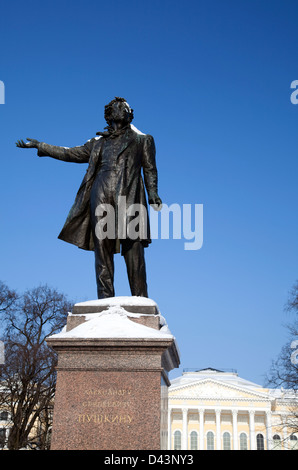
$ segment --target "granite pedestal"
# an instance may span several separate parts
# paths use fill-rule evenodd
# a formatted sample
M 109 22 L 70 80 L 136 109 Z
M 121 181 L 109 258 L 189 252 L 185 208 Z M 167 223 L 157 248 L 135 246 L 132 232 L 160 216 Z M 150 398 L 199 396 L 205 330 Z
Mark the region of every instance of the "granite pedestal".
M 157 306 L 152 300 L 138 297 L 118 297 L 107 299 L 80 303 L 75 305 L 67 320 L 67 324 L 62 332 L 48 338 L 47 343 L 58 353 L 57 382 L 54 409 L 51 449 L 56 450 L 158 450 L 167 448 L 167 389 L 169 385 L 168 372 L 179 365 L 179 355 L 175 340 Z

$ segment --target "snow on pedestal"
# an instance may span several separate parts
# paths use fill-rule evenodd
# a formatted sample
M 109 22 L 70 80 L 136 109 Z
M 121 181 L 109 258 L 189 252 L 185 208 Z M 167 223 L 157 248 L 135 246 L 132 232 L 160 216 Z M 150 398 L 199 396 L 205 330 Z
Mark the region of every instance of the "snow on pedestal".
M 130 317 L 132 318 L 141 315 L 127 312 L 123 307 L 115 305 L 100 313 L 83 314 L 85 321 L 81 324 L 69 331 L 65 328 L 59 333 L 51 336 L 50 338 L 116 338 L 155 338 L 174 339 L 166 323 L 161 324 L 161 328 L 158 330 L 131 321 Z

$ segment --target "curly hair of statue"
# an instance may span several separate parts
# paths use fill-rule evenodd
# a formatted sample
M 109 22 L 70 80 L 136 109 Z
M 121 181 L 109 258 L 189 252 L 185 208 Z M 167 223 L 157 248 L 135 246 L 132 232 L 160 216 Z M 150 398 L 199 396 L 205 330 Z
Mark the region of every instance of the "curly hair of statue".
M 127 102 L 125 98 L 121 97 L 115 97 L 111 102 L 106 105 L 105 106 L 104 117 L 107 123 L 108 123 L 111 121 L 111 117 L 113 112 L 113 105 L 118 102 L 120 102 L 128 104 Z M 133 118 L 134 118 L 133 109 L 131 109 L 129 105 L 129 123 L 132 122 Z

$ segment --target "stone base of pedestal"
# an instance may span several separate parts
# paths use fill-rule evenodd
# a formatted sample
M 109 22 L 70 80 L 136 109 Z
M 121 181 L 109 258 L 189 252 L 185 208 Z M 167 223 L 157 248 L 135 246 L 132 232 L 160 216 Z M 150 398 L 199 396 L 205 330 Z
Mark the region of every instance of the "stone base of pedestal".
M 47 342 L 58 354 L 57 381 L 54 409 L 51 449 L 56 450 L 158 450 L 167 448 L 167 404 L 168 372 L 179 365 L 179 355 L 174 338 L 160 314 L 157 306 L 151 299 L 115 297 L 110 299 L 86 302 L 75 305 L 67 320 L 67 325 L 62 332 L 49 338 Z

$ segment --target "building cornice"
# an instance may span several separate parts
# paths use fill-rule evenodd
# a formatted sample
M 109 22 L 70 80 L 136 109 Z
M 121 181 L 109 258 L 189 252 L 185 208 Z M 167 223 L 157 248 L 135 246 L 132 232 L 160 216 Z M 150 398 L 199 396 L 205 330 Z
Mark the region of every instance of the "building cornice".
M 273 397 L 269 397 L 269 393 L 259 392 L 255 390 L 221 381 L 214 379 L 210 378 L 206 378 L 201 380 L 195 380 L 192 382 L 186 384 L 176 385 L 171 385 L 169 392 L 169 398 L 174 399 L 201 399 L 211 400 L 209 399 L 234 400 L 232 401 L 239 400 L 250 401 L 254 398 L 246 397 L 230 397 L 206 396 L 192 397 L 181 395 L 179 397 L 171 395 L 171 392 L 183 391 L 187 389 L 209 383 L 242 393 L 252 395 L 258 398 L 258 400 L 270 402 L 270 404 L 273 400 Z

